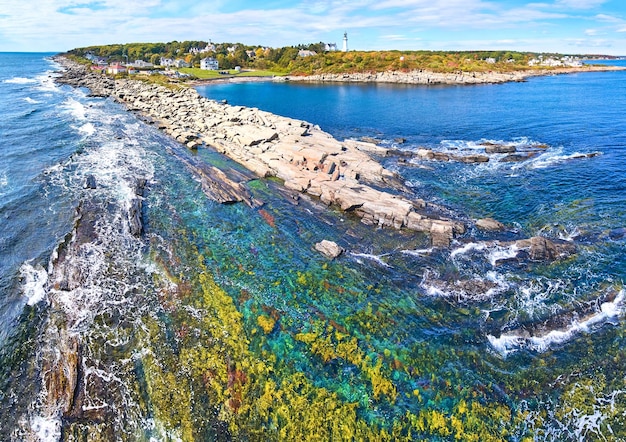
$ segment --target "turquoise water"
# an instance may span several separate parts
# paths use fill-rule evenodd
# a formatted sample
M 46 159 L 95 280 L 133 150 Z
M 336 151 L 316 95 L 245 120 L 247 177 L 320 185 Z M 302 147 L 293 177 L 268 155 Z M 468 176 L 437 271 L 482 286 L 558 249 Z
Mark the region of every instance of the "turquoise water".
M 297 202 L 273 180 L 252 180 L 248 186 L 264 206 L 221 205 L 207 199 L 183 162 L 191 159 L 239 171 L 240 167 L 206 148 L 192 154 L 110 100 L 89 97 L 86 92 L 53 85 L 50 76 L 56 65 L 42 54 L 1 54 L 0 77 L 4 118 L 0 122 L 0 211 L 2 215 L 0 275 L 0 439 L 86 440 L 89 433 L 103 440 L 292 440 L 314 438 L 465 440 L 598 440 L 626 437 L 623 300 L 626 182 L 623 172 L 626 148 L 624 72 L 536 78 L 525 83 L 464 87 L 415 87 L 380 85 L 216 84 L 199 89 L 206 96 L 313 122 L 340 139 L 368 136 L 407 152 L 422 146 L 444 152 L 476 152 L 486 140 L 523 147 L 544 145 L 536 157 L 521 163 L 468 164 L 380 158 L 404 178 L 415 196 L 434 201 L 471 226 L 474 219 L 490 215 L 508 225 L 504 233 L 490 234 L 471 228 L 447 249 L 432 249 L 426 235 L 372 228 L 304 196 Z M 53 327 L 66 328 L 80 343 L 81 377 L 74 410 L 67 412 L 47 405 L 44 369 Z M 89 203 L 96 207 L 98 238 L 68 258 L 80 271 L 82 284 L 69 291 L 55 288 L 49 263 L 56 247 L 73 228 L 75 207 Z M 577 247 L 574 257 L 552 263 L 534 262 L 505 242 L 537 235 L 566 240 Z M 143 201 L 144 233 L 138 238 L 131 235 L 125 221 L 136 178 L 148 179 Z M 330 263 L 312 248 L 321 239 L 336 240 L 347 252 Z M 98 182 L 96 190 L 83 186 L 91 174 Z

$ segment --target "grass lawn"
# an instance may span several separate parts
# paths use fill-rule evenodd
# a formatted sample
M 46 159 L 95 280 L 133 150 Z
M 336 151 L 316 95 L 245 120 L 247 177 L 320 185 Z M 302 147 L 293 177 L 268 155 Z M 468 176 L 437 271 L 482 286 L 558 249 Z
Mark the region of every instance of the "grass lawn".
M 182 68 L 178 70 L 182 73 L 189 74 L 200 79 L 206 79 L 221 78 L 230 76 L 243 77 L 267 77 L 285 75 L 277 72 L 258 70 L 252 70 L 248 71 L 246 70 L 239 72 L 233 70 L 229 70 L 227 75 L 218 73 L 221 72 L 226 72 L 226 70 L 215 71 L 209 70 L 202 70 L 198 68 Z

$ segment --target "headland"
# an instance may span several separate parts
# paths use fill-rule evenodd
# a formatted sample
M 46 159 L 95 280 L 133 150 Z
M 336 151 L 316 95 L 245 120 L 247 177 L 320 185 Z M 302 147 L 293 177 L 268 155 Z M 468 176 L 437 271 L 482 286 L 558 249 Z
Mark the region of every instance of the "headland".
M 369 142 L 350 140 L 339 141 L 313 124 L 303 121 L 275 115 L 258 109 L 230 105 L 202 97 L 192 88 L 184 87 L 172 88 L 131 79 L 115 79 L 90 71 L 84 66 L 59 56 L 56 60 L 66 68 L 57 82 L 88 88 L 93 96 L 110 97 L 126 106 L 190 149 L 207 148 L 214 149 L 239 163 L 257 177 L 274 177 L 280 179 L 287 190 L 292 192 L 295 199 L 304 194 L 317 199 L 323 203 L 359 217 L 364 224 L 384 228 L 402 229 L 428 234 L 434 247 L 448 247 L 454 238 L 463 234 L 472 226 L 484 231 L 502 231 L 506 227 L 494 220 L 464 220 L 451 218 L 449 210 L 415 196 L 398 175 L 382 166 L 375 158 L 390 155 L 407 155 L 401 152 L 381 147 Z M 246 184 L 251 178 L 243 175 L 232 176 L 207 165 L 186 164 L 193 174 L 201 181 L 203 190 L 208 197 L 223 203 L 243 202 L 253 207 L 263 204 L 251 197 Z M 532 260 L 552 260 L 571 255 L 576 250 L 571 244 L 539 238 L 521 239 L 516 241 L 515 246 L 529 251 Z M 489 154 L 501 153 L 501 146 L 485 146 L 485 155 L 436 157 L 435 153 L 422 148 L 413 156 L 420 158 L 471 163 L 489 161 Z M 534 152 L 521 154 L 512 152 L 513 161 L 522 161 Z

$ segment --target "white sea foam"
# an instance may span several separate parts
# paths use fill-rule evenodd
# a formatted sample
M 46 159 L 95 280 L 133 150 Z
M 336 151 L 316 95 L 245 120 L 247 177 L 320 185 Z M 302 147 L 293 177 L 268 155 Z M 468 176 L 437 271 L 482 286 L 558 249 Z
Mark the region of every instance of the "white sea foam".
M 546 351 L 553 346 L 565 343 L 581 333 L 587 333 L 592 331 L 594 327 L 614 320 L 624 313 L 624 291 L 623 288 L 612 302 L 605 302 L 601 304 L 599 311 L 582 319 L 573 319 L 570 325 L 563 329 L 556 329 L 539 336 L 521 335 L 513 333 L 504 333 L 498 338 L 492 335 L 486 336 L 493 348 L 505 357 L 509 354 L 524 348 L 541 353 Z
M 59 91 L 59 86 L 55 82 L 53 71 L 47 71 L 47 72 L 37 77 L 36 82 L 40 83 L 37 87 L 38 90 L 50 92 Z
M 48 279 L 48 275 L 46 270 L 39 266 L 33 267 L 30 263 L 26 262 L 20 268 L 20 276 L 23 282 L 22 288 L 24 296 L 27 298 L 27 304 L 32 306 L 38 303 L 44 299 L 46 295 L 45 287 Z
M 498 244 L 494 244 L 493 248 L 490 248 L 487 254 L 487 258 L 493 267 L 497 266 L 499 260 L 500 261 L 515 258 L 520 250 L 515 244 L 507 246 L 502 246 Z
M 61 440 L 61 418 L 36 416 L 32 418 L 30 423 L 32 431 L 37 437 L 39 442 L 56 442 Z
M 424 249 L 408 250 L 402 250 L 401 253 L 404 254 L 412 256 L 422 257 L 423 256 L 430 255 L 435 249 L 431 247 L 431 248 Z
M 86 120 L 86 109 L 84 105 L 78 101 L 72 98 L 70 98 L 62 104 L 62 108 L 66 110 L 69 113 L 75 118 L 79 120 Z
M 557 148 L 551 149 L 546 151 L 540 155 L 533 158 L 526 162 L 516 164 L 513 169 L 525 168 L 532 169 L 542 169 L 551 167 L 567 161 L 578 159 L 583 159 L 587 158 L 591 155 L 596 156 L 601 154 L 601 152 L 586 153 L 582 152 L 564 153 L 562 146 Z
M 4 80 L 4 83 L 15 84 L 26 84 L 37 83 L 37 80 L 35 79 L 20 77 L 15 77 L 13 78 Z
M 356 258 L 366 259 L 374 262 L 378 264 L 383 267 L 390 268 L 391 268 L 391 266 L 381 259 L 387 255 L 388 254 L 378 255 L 364 253 L 360 253 L 350 252 L 350 255 L 355 257 Z
M 39 101 L 35 100 L 30 97 L 24 97 L 26 98 L 22 99 L 28 103 L 32 104 L 36 104 L 40 103 Z
M 80 132 L 88 136 L 90 136 L 94 134 L 96 130 L 93 124 L 91 123 L 85 123 L 85 124 L 81 126 L 78 130 Z
M 473 251 L 484 251 L 487 247 L 486 243 L 468 243 L 463 246 L 452 250 L 450 254 L 450 258 L 454 259 L 458 256 L 461 256 L 469 253 Z

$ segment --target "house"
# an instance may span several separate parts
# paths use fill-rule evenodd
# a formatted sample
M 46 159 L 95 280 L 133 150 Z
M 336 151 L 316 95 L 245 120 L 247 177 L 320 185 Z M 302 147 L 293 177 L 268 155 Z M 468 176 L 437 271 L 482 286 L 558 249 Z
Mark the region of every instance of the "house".
M 256 52 L 253 50 L 246 50 L 247 57 L 250 59 L 252 59 L 256 58 Z
M 119 63 L 117 63 L 110 65 L 107 69 L 107 73 L 115 75 L 122 73 L 126 73 L 127 71 L 126 67 Z
M 323 49 L 327 52 L 333 51 L 337 51 L 338 50 L 337 45 L 336 43 L 326 43 L 325 45 L 325 49 Z
M 217 70 L 219 69 L 219 65 L 218 60 L 212 57 L 202 58 L 200 65 L 201 70 Z
M 170 58 L 161 57 L 160 60 L 160 65 L 165 67 L 169 67 L 174 65 L 174 60 Z
M 174 62 L 174 66 L 177 68 L 187 68 L 191 67 L 191 64 L 182 59 L 176 59 Z
M 318 54 L 314 51 L 308 50 L 299 50 L 298 55 L 298 56 L 303 57 L 314 56 Z
M 146 62 L 143 60 L 136 60 L 133 66 L 137 68 L 151 68 L 155 66 L 152 63 Z
M 200 51 L 202 53 L 212 52 L 216 52 L 216 48 L 215 45 L 210 42 L 209 42 L 205 48 Z

